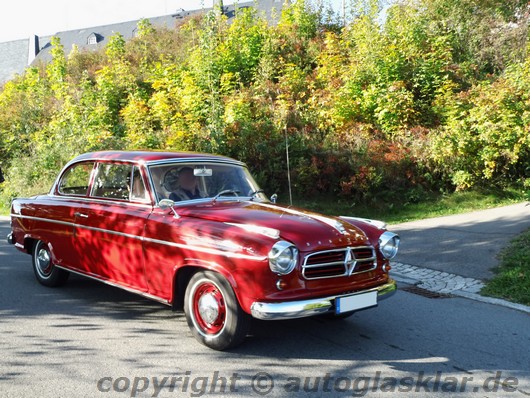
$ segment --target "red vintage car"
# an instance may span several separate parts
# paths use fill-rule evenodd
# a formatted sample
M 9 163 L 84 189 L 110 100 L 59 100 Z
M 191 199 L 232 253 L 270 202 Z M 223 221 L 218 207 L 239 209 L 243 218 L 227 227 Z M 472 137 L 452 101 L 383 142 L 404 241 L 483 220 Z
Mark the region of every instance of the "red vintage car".
M 61 286 L 73 272 L 143 295 L 184 311 L 190 328 L 197 339 L 211 348 L 222 350 L 240 344 L 248 332 L 252 317 L 264 320 L 290 319 L 324 314 L 330 317 L 346 317 L 356 311 L 375 306 L 395 291 L 396 284 L 389 276 L 389 261 L 398 252 L 399 236 L 387 231 L 381 222 L 349 217 L 329 217 L 276 204 L 263 194 L 243 163 L 229 158 L 207 154 L 185 153 L 105 151 L 80 155 L 65 166 L 48 194 L 13 200 L 11 212 L 12 231 L 7 240 L 20 250 L 31 255 L 35 277 L 45 286 Z

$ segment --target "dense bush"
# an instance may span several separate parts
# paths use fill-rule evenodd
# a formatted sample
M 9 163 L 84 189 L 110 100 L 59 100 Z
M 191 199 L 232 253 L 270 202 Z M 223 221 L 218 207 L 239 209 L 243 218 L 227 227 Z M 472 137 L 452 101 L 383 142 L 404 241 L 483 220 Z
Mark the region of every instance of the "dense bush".
M 46 191 L 60 168 L 72 157 L 83 152 L 104 149 L 153 149 L 207 151 L 228 155 L 246 161 L 265 189 L 270 193 L 286 189 L 286 144 L 289 150 L 294 192 L 308 196 L 327 192 L 352 202 L 391 201 L 398 195 L 408 201 L 420 200 L 422 192 L 444 189 L 462 189 L 489 184 L 504 185 L 530 181 L 530 59 L 527 54 L 528 6 L 522 1 L 423 0 L 394 2 L 383 21 L 376 0 L 354 1 L 346 24 L 340 25 L 337 17 L 300 0 L 285 6 L 275 21 L 269 21 L 253 9 L 239 9 L 231 22 L 218 10 L 186 20 L 173 30 L 155 29 L 144 19 L 139 24 L 137 37 L 127 43 L 116 33 L 102 52 L 83 52 L 75 48 L 67 55 L 58 39 L 52 39 L 52 62 L 27 69 L 25 73 L 6 83 L 0 91 L 0 165 L 6 173 L 6 182 L 0 186 L 0 200 L 6 205 L 12 197 Z
M 448 109 L 446 122 L 435 140 L 433 147 L 433 156 L 441 168 L 445 169 L 447 175 L 451 176 L 456 187 L 464 189 L 486 181 L 501 185 L 519 179 L 526 179 L 530 177 L 530 97 L 529 93 L 530 85 L 530 58 L 523 63 L 516 64 L 506 70 L 504 74 L 494 82 L 476 85 L 469 90 L 458 94 L 446 105 Z

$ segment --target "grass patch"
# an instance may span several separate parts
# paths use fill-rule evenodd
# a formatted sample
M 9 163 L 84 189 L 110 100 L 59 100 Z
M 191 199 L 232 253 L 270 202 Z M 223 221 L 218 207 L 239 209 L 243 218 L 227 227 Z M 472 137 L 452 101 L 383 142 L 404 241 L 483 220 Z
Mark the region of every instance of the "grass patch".
M 522 202 L 528 199 L 528 195 L 520 190 L 510 189 L 508 190 L 476 190 L 446 194 L 422 193 L 421 197 L 407 195 L 403 197 L 397 196 L 391 200 L 381 201 L 374 201 L 370 203 L 351 203 L 343 199 L 334 197 L 302 198 L 293 199 L 294 206 L 303 208 L 329 215 L 345 215 L 377 219 L 384 221 L 390 224 L 463 213 L 478 210 L 488 209 Z M 285 199 L 280 201 L 285 203 Z
M 496 276 L 491 280 L 487 282 L 481 293 L 484 295 L 501 298 L 522 304 L 530 305 L 530 229 L 513 240 L 500 254 L 500 264 L 495 270 Z

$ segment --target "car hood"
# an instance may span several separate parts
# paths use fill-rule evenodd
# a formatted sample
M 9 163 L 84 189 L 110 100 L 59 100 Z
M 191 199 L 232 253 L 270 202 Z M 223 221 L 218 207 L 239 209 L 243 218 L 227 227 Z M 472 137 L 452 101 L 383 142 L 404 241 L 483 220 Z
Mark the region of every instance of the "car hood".
M 180 216 L 218 222 L 240 227 L 243 234 L 257 234 L 266 236 L 270 238 L 287 240 L 295 244 L 302 251 L 323 250 L 327 248 L 355 245 L 369 245 L 369 239 L 366 233 L 359 227 L 340 219 L 297 209 L 267 203 L 251 202 L 221 201 L 214 203 L 200 204 L 183 208 L 175 208 Z

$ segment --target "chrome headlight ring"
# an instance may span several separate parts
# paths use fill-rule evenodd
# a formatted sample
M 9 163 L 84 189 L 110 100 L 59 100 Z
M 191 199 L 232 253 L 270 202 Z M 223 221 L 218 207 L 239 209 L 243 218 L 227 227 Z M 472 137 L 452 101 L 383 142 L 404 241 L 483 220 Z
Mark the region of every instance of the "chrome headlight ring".
M 397 254 L 399 247 L 400 242 L 400 238 L 397 234 L 387 231 L 382 234 L 379 238 L 379 249 L 382 254 L 386 259 L 390 259 L 394 258 Z
M 298 250 L 296 246 L 286 241 L 279 241 L 274 244 L 269 253 L 269 266 L 272 272 L 279 275 L 286 275 L 292 272 L 296 266 L 298 257 Z

